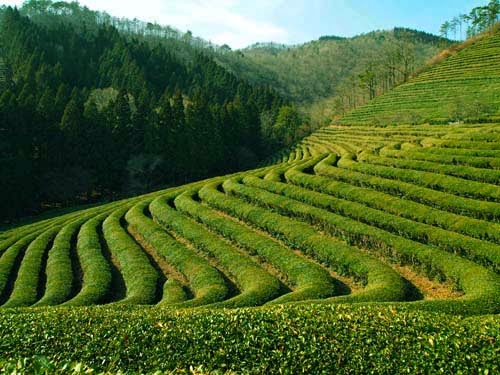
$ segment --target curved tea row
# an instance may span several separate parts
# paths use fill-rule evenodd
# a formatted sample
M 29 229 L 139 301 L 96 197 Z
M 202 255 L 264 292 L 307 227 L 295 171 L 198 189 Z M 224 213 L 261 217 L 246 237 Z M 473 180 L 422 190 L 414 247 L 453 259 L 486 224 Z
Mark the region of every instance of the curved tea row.
M 78 306 L 101 304 L 136 304 L 166 306 L 173 308 L 227 308 L 310 301 L 329 303 L 402 303 L 418 308 L 465 314 L 499 313 L 500 304 L 500 126 L 496 124 L 483 125 L 370 127 L 328 127 L 307 138 L 289 153 L 277 156 L 273 165 L 256 170 L 211 179 L 74 213 L 0 233 L 0 303 L 3 308 L 53 306 L 57 305 Z

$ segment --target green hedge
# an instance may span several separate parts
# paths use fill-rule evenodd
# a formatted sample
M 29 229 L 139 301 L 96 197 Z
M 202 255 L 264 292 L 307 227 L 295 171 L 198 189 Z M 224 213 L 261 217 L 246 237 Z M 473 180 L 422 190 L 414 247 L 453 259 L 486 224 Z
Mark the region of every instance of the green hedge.
M 500 243 L 500 224 L 472 218 L 441 210 L 419 203 L 378 191 L 353 185 L 322 176 L 306 174 L 302 171 L 315 165 L 316 160 L 290 169 L 285 173 L 286 182 L 347 200 L 360 203 L 364 205 L 419 222 L 442 228 L 476 238 Z M 318 171 L 329 170 L 328 165 L 321 170 L 318 165 Z
M 380 150 L 380 154 L 391 158 L 415 160 L 421 160 L 429 162 L 437 162 L 443 164 L 447 164 L 461 166 L 468 166 L 478 168 L 491 169 L 500 170 L 500 158 L 496 157 L 469 156 L 465 156 L 454 154 L 442 154 L 435 152 L 436 153 L 429 152 L 429 149 L 418 149 L 414 151 L 402 151 L 384 148 Z
M 159 279 L 159 274 L 151 264 L 143 249 L 137 244 L 121 225 L 121 220 L 129 208 L 125 207 L 117 210 L 107 217 L 103 224 L 103 229 L 104 237 L 110 252 L 117 260 L 119 269 L 123 277 L 126 287 L 126 298 L 119 303 L 130 304 L 150 304 L 156 302 L 157 287 Z
M 458 166 L 454 165 L 448 165 L 440 163 L 428 161 L 412 160 L 401 159 L 382 157 L 377 156 L 371 153 L 365 152 L 358 158 L 360 161 L 376 165 L 380 165 L 410 170 L 414 170 L 430 172 L 457 177 L 463 179 L 476 181 L 491 184 L 500 184 L 500 171 L 488 169 L 470 167 L 462 165 Z
M 179 307 L 194 307 L 218 302 L 224 299 L 228 293 L 228 288 L 220 272 L 194 251 L 182 245 L 167 233 L 162 226 L 145 216 L 143 212 L 147 205 L 146 201 L 130 209 L 127 215 L 127 220 L 151 247 L 170 264 L 188 279 L 190 287 L 194 295 L 193 299 L 184 302 L 185 295 L 181 294 L 177 283 L 171 282 L 167 279 L 161 304 L 173 304 Z M 157 221 L 161 223 L 165 213 L 169 211 L 168 201 L 174 198 L 176 194 L 158 197 L 150 205 L 151 212 Z
M 228 180 L 224 185 L 225 191 L 243 197 L 257 204 L 276 209 L 285 214 L 291 215 L 307 222 L 318 225 L 324 230 L 334 235 L 347 239 L 350 243 L 373 249 L 378 249 L 390 257 L 421 268 L 430 276 L 443 276 L 452 281 L 465 292 L 465 297 L 461 299 L 436 301 L 432 302 L 425 301 L 420 305 L 441 311 L 458 312 L 473 314 L 498 313 L 500 309 L 500 276 L 472 262 L 436 248 L 412 241 L 382 230 L 294 200 L 262 190 L 248 187 L 237 183 L 233 180 Z
M 0 302 L 4 302 L 8 299 L 10 290 L 9 287 L 14 285 L 13 275 L 13 271 L 16 266 L 16 263 L 20 262 L 28 245 L 37 238 L 38 234 L 34 233 L 22 238 L 10 246 L 3 254 L 0 259 Z
M 346 302 L 377 301 L 388 301 L 401 300 L 405 298 L 406 288 L 404 283 L 400 276 L 389 267 L 373 257 L 353 247 L 348 246 L 342 242 L 336 240 L 332 237 L 321 234 L 311 226 L 234 198 L 230 199 L 215 189 L 204 189 L 199 192 L 200 198 L 214 207 L 219 209 L 269 232 L 274 236 L 284 241 L 291 246 L 302 250 L 306 253 L 331 267 L 341 274 L 354 276 L 365 282 L 366 286 L 362 292 L 347 296 L 332 297 L 331 301 Z M 229 180 L 223 184 L 233 183 Z
M 447 211 L 476 218 L 500 221 L 500 204 L 495 202 L 490 202 L 462 197 L 396 180 L 388 179 L 343 168 L 332 167 L 329 163 L 336 158 L 330 157 L 317 164 L 313 170 L 319 175 L 330 177 L 353 185 L 370 188 L 390 194 L 399 197 L 417 202 Z
M 44 256 L 48 253 L 49 249 L 48 247 L 60 229 L 58 226 L 44 232 L 29 244 L 27 248 L 16 277 L 12 293 L 7 302 L 3 307 L 21 307 L 33 305 L 40 298 L 39 293 L 41 287 L 45 285 L 40 285 L 42 273 L 46 269 L 42 269 Z
M 202 226 L 181 213 L 165 205 L 160 215 L 156 216 L 156 212 L 152 209 L 153 213 L 163 225 L 174 231 L 193 244 L 199 249 L 215 259 L 223 268 L 226 275 L 230 275 L 240 290 L 240 294 L 216 305 L 218 307 L 233 307 L 254 306 L 261 305 L 279 295 L 281 287 L 279 281 L 274 277 L 268 273 L 247 256 L 243 255 L 239 250 L 220 237 L 208 231 Z M 187 194 L 192 194 L 189 190 Z
M 69 362 L 81 362 L 84 370 L 91 368 L 100 371 L 153 374 L 157 371 L 179 371 L 190 373 L 190 369 L 201 367 L 206 371 L 232 371 L 243 374 L 348 374 L 359 373 L 388 374 L 419 373 L 494 374 L 500 372 L 498 357 L 500 346 L 500 321 L 498 316 L 465 319 L 455 316 L 410 310 L 397 306 L 310 305 L 304 306 L 287 305 L 248 309 L 189 312 L 173 312 L 169 309 L 100 307 L 86 308 L 56 308 L 37 311 L 24 310 L 17 313 L 0 312 L 0 369 L 11 369 L 11 363 L 18 359 L 30 370 L 25 373 L 34 373 L 31 366 L 43 361 L 42 367 L 49 368 L 49 373 L 55 373 L 54 366 L 60 367 Z M 40 356 L 31 361 L 21 361 L 26 357 L 31 358 L 34 352 Z
M 500 187 L 495 185 L 482 183 L 444 175 L 436 173 L 416 171 L 406 169 L 389 167 L 362 162 L 354 162 L 351 158 L 343 156 L 338 163 L 339 167 L 364 173 L 370 175 L 378 176 L 386 179 L 402 181 L 432 189 L 470 198 L 496 202 L 500 201 Z
M 330 297 L 334 292 L 334 285 L 328 271 L 297 255 L 289 248 L 284 247 L 274 240 L 258 233 L 246 226 L 223 216 L 211 209 L 194 201 L 191 194 L 186 193 L 176 198 L 176 206 L 179 210 L 188 214 L 200 221 L 224 237 L 230 239 L 246 250 L 252 255 L 258 255 L 278 269 L 294 287 L 293 291 L 273 300 L 272 303 L 281 303 L 309 299 Z M 201 190 L 216 189 L 216 184 L 206 186 Z
M 410 220 L 378 210 L 370 208 L 358 203 L 337 199 L 325 194 L 309 191 L 302 188 L 287 184 L 266 181 L 253 177 L 245 177 L 243 181 L 246 185 L 266 190 L 298 200 L 309 205 L 321 208 L 381 229 L 389 231 L 400 236 L 427 244 L 433 245 L 455 254 L 459 254 L 500 273 L 500 246 L 489 242 L 480 240 Z
M 77 243 L 77 252 L 83 274 L 82 285 L 81 289 L 75 297 L 65 303 L 65 305 L 76 306 L 81 306 L 98 304 L 104 301 L 108 295 L 110 291 L 112 280 L 111 268 L 103 253 L 101 246 L 100 232 L 102 228 L 102 224 L 108 215 L 107 213 L 99 215 L 83 224 L 78 234 Z
M 69 299 L 78 292 L 76 289 L 77 283 L 77 279 L 81 275 L 74 275 L 73 262 L 77 262 L 80 260 L 75 260 L 76 255 L 76 251 L 72 251 L 76 244 L 76 237 L 80 228 L 87 220 L 89 216 L 83 215 L 79 218 L 62 227 L 55 237 L 52 247 L 49 251 L 45 273 L 46 273 L 46 282 L 44 296 L 33 306 L 51 306 L 61 304 Z

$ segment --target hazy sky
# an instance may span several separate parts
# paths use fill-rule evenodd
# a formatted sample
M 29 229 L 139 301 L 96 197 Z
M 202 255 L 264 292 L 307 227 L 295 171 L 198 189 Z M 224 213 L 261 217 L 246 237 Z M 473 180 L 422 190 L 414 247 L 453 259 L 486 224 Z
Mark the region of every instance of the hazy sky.
M 218 44 L 228 44 L 234 48 L 240 48 L 259 41 L 264 42 L 271 41 L 289 44 L 299 43 L 318 38 L 323 35 L 351 36 L 377 29 L 388 29 L 398 26 L 409 27 L 437 34 L 441 24 L 459 13 L 464 13 L 476 6 L 487 4 L 488 0 L 139 0 L 80 0 L 79 2 L 94 10 L 103 10 L 115 16 L 139 19 L 172 26 L 183 31 L 191 30 L 193 34 Z M 21 5 L 24 0 L 0 0 L 0 4 Z

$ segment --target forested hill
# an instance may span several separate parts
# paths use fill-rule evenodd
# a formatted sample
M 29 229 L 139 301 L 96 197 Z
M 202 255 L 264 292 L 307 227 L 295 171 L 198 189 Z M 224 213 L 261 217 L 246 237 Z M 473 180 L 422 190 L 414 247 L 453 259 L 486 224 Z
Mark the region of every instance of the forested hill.
M 218 58 L 221 64 L 247 80 L 261 84 L 270 84 L 287 97 L 306 106 L 327 99 L 331 99 L 323 105 L 329 109 L 328 116 L 341 115 L 347 111 L 362 104 L 404 82 L 424 65 L 427 61 L 441 50 L 451 44 L 450 40 L 430 34 L 403 28 L 396 28 L 388 31 L 377 31 L 351 38 L 344 38 L 329 36 L 297 46 L 290 46 L 260 43 L 243 50 L 222 54 Z
M 263 113 L 274 120 L 286 102 L 274 91 L 267 87 L 252 85 L 230 73 L 204 54 L 191 49 L 189 56 L 179 56 L 169 45 L 126 34 L 110 23 L 99 23 L 95 20 L 68 16 L 68 9 L 80 10 L 83 15 L 91 13 L 74 3 L 55 11 L 49 2 L 30 2 L 44 6 L 35 13 L 3 7 L 1 11 L 0 34 L 0 123 L 1 215 L 7 217 L 32 212 L 43 204 L 72 203 L 92 200 L 98 196 L 146 192 L 154 187 L 171 185 L 253 166 L 273 149 L 272 141 L 261 136 L 260 118 Z

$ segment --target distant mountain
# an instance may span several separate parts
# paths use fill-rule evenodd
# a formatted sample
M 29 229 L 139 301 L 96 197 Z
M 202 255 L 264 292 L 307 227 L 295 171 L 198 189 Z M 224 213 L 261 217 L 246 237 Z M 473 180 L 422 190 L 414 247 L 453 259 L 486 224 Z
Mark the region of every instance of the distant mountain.
M 388 31 L 377 31 L 350 38 L 328 36 L 297 46 L 288 46 L 259 43 L 242 50 L 224 54 L 218 57 L 219 62 L 239 76 L 255 83 L 272 85 L 284 95 L 299 103 L 311 103 L 334 96 L 345 97 L 346 106 L 353 107 L 355 101 L 363 101 L 371 95 L 377 95 L 388 90 L 407 79 L 430 58 L 442 49 L 452 44 L 449 40 L 423 32 L 401 28 L 396 28 Z M 362 77 L 368 75 L 374 75 L 375 82 L 371 93 Z M 346 102 L 350 100 L 350 105 Z

